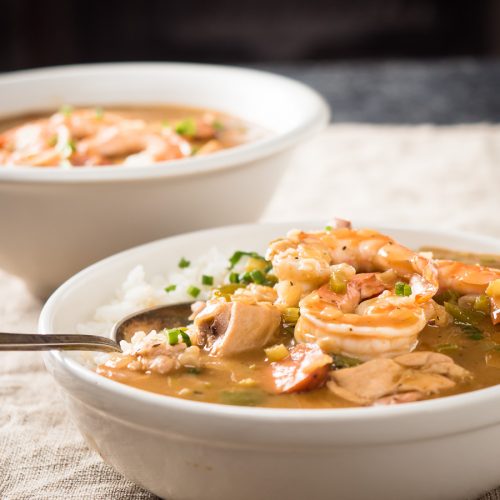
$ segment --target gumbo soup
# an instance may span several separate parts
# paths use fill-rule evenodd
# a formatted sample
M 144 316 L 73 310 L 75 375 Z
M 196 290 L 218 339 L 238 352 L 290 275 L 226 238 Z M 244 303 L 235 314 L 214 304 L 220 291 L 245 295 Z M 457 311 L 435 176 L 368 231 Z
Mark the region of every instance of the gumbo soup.
M 494 385 L 500 381 L 500 270 L 474 263 L 488 258 L 495 265 L 495 256 L 482 256 L 428 248 L 424 251 L 411 251 L 387 235 L 368 229 L 353 229 L 347 221 L 336 220 L 323 230 L 308 232 L 294 230 L 270 243 L 264 256 L 252 251 L 236 251 L 219 271 L 214 263 L 204 268 L 185 257 L 181 258 L 175 280 L 162 283 L 163 300 L 157 289 L 152 295 L 149 305 L 159 305 L 171 295 L 192 297 L 192 305 L 186 308 L 185 321 L 175 325 L 135 324 L 122 344 L 123 352 L 106 356 L 96 368 L 99 374 L 128 385 L 161 394 L 204 402 L 269 407 L 304 408 L 329 408 L 397 404 L 462 393 Z
M 44 113 L 8 118 L 0 121 L 0 166 L 73 167 L 123 165 L 145 165 L 195 156 L 210 154 L 254 140 L 263 134 L 260 129 L 239 119 L 219 112 L 189 107 L 159 105 L 139 107 L 75 108 L 66 105 L 54 114 Z

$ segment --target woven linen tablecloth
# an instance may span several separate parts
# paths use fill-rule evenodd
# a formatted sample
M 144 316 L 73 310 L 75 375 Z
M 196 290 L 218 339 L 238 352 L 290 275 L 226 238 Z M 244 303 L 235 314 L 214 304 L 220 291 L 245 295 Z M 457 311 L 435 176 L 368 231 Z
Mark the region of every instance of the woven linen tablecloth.
M 268 221 L 327 219 L 334 215 L 380 225 L 406 225 L 437 228 L 456 228 L 500 237 L 498 190 L 500 183 L 500 126 L 480 125 L 445 127 L 420 126 L 416 127 L 349 125 L 335 125 L 297 151 L 286 174 L 262 219 Z M 0 358 L 0 499 L 103 499 L 118 498 L 149 499 L 155 497 L 124 479 L 103 462 L 96 453 L 88 449 L 65 410 L 55 384 L 44 368 L 39 354 L 21 353 L 1 353 Z M 0 271 L 0 331 L 34 331 L 41 304 L 31 296 L 20 281 Z M 499 490 L 485 494 L 484 499 L 500 499 Z

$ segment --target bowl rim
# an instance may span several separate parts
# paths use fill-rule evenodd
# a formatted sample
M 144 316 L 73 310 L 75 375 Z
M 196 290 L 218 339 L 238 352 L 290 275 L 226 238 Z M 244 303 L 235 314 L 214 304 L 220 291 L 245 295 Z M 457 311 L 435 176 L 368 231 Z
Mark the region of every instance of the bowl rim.
M 215 403 L 200 402 L 154 393 L 129 386 L 102 376 L 60 351 L 50 351 L 43 354 L 45 363 L 49 368 L 54 362 L 67 376 L 74 377 L 91 389 L 100 391 L 104 397 L 116 396 L 132 404 L 139 404 L 152 408 L 156 411 L 175 411 L 181 413 L 234 420 L 247 420 L 264 423 L 268 422 L 335 423 L 356 423 L 368 421 L 392 420 L 407 417 L 427 416 L 429 412 L 440 413 L 489 402 L 500 399 L 500 384 L 466 393 L 398 405 L 363 407 L 305 409 L 291 408 L 271 408 L 234 406 Z M 58 301 L 77 284 L 105 267 L 114 260 L 123 259 L 140 252 L 145 248 L 160 247 L 167 241 L 188 238 L 195 234 L 204 234 L 223 229 L 229 231 L 234 230 L 253 229 L 264 226 L 292 227 L 304 224 L 322 226 L 316 221 L 296 221 L 294 222 L 262 223 L 233 225 L 185 233 L 161 239 L 131 248 L 113 255 L 95 263 L 79 272 L 65 282 L 53 293 L 45 304 L 39 317 L 38 330 L 42 334 L 51 332 L 51 316 L 56 309 Z M 457 230 L 438 230 L 414 227 L 364 225 L 355 224 L 359 227 L 374 227 L 378 230 L 387 232 L 396 231 L 442 235 L 464 239 L 481 244 L 500 246 L 500 239 Z M 470 427 L 475 425 L 472 421 Z
M 170 62 L 113 62 L 105 63 L 56 66 L 17 71 L 0 75 L 0 88 L 4 85 L 13 85 L 26 81 L 35 83 L 40 80 L 73 74 L 78 75 L 99 74 L 116 71 L 125 71 L 190 69 L 202 72 L 226 72 L 264 79 L 296 90 L 310 99 L 312 113 L 294 128 L 286 132 L 278 133 L 206 156 L 180 159 L 174 161 L 154 163 L 146 166 L 131 165 L 107 166 L 92 168 L 64 169 L 52 167 L 44 168 L 28 166 L 19 166 L 8 168 L 0 168 L 0 182 L 37 182 L 62 183 L 85 182 L 125 182 L 139 179 L 183 177 L 233 168 L 283 151 L 326 127 L 330 118 L 330 108 L 324 97 L 311 87 L 294 79 L 267 71 L 237 66 L 210 64 Z

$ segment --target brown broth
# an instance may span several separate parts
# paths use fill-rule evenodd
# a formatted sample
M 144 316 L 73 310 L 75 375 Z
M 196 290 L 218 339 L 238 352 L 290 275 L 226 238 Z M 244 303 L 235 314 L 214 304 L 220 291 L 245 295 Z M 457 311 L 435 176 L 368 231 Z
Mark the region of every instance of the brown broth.
M 112 379 L 140 389 L 171 396 L 206 402 L 216 403 L 238 401 L 238 394 L 234 397 L 226 393 L 232 391 L 241 391 L 250 398 L 250 405 L 279 408 L 334 408 L 351 407 L 356 405 L 337 397 L 326 388 L 301 393 L 276 395 L 269 391 L 271 380 L 268 362 L 263 351 L 238 356 L 233 359 L 212 358 L 203 352 L 203 367 L 200 374 L 191 374 L 183 370 L 166 376 L 153 373 L 141 373 L 123 369 L 99 368 L 98 372 Z M 473 340 L 456 324 L 445 327 L 428 326 L 420 333 L 417 351 L 437 351 L 452 357 L 456 363 L 473 373 L 473 380 L 457 384 L 453 389 L 441 392 L 438 397 L 467 392 L 495 385 L 500 382 L 500 329 L 492 325 L 487 319 L 480 327 L 484 334 L 484 338 L 480 340 Z M 291 346 L 293 341 L 290 335 L 284 334 L 276 342 Z M 454 345 L 457 349 L 446 349 L 445 345 Z M 254 385 L 246 385 L 248 379 L 254 380 Z

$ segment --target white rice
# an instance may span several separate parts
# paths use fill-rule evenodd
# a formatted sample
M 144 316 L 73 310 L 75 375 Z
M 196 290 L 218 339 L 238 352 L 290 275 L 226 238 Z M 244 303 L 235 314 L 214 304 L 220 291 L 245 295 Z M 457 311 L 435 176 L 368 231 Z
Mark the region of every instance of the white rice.
M 167 304 L 187 302 L 194 300 L 187 292 L 188 286 L 195 286 L 201 290 L 196 300 L 207 300 L 211 288 L 219 286 L 226 280 L 228 273 L 228 257 L 214 247 L 205 254 L 197 259 L 193 259 L 187 268 L 178 268 L 174 271 L 165 275 L 157 275 L 148 279 L 142 264 L 134 267 L 108 303 L 98 307 L 92 319 L 88 322 L 77 325 L 77 333 L 109 336 L 114 324 L 128 315 L 146 308 Z M 201 283 L 202 275 L 212 276 L 214 280 L 212 286 L 205 286 Z M 176 290 L 169 293 L 165 291 L 166 286 L 176 284 Z M 243 262 L 237 268 L 242 268 Z

